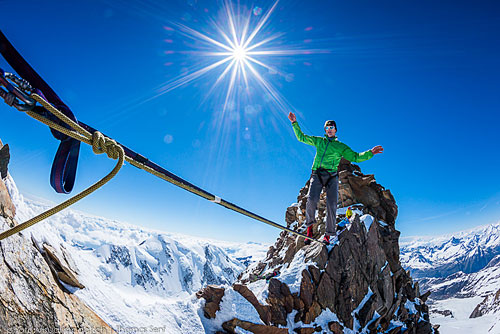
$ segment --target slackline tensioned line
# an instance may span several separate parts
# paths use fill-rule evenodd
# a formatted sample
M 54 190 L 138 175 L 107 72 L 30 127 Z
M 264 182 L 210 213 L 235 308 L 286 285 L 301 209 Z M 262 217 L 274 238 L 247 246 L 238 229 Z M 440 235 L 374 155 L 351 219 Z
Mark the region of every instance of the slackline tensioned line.
M 75 122 L 48 102 L 41 96 L 33 92 L 30 97 L 34 100 L 42 105 L 46 110 L 71 127 L 71 130 L 52 121 L 36 112 L 29 110 L 24 111 L 31 117 L 47 125 L 51 128 L 60 132 L 77 140 L 91 145 L 95 154 L 107 153 L 110 158 L 118 159 L 118 162 L 114 169 L 105 177 L 90 187 L 66 201 L 51 209 L 35 217 L 0 234 L 0 240 L 1 240 L 35 224 L 40 221 L 70 206 L 99 188 L 116 175 L 123 164 L 124 159 L 132 165 L 179 187 L 233 211 L 237 212 L 253 219 L 290 233 L 321 243 L 321 241 L 307 236 L 301 233 L 267 219 L 227 201 L 204 190 L 179 177 L 124 146 L 107 137 L 91 127 L 79 121 Z

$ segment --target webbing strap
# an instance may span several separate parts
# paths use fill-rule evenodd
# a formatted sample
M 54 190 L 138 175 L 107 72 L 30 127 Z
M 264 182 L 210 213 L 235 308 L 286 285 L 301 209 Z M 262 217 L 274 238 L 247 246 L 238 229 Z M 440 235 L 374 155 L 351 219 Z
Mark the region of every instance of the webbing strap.
M 42 96 L 56 108 L 73 121 L 77 122 L 76 118 L 70 109 L 59 97 L 54 91 L 27 62 L 13 46 L 0 29 L 0 52 L 5 59 L 14 70 L 24 79 L 37 89 L 37 93 Z M 51 186 L 59 193 L 70 193 L 73 187 L 76 176 L 76 172 L 78 161 L 80 143 L 76 140 L 56 130 L 51 129 L 52 135 L 61 142 L 53 162 L 50 181 Z M 53 122 L 63 125 L 61 121 L 54 117 Z
M 59 193 L 70 193 L 73 188 L 75 182 L 78 158 L 79 154 L 80 142 L 71 138 L 61 141 L 59 146 L 52 165 L 50 177 L 50 185 Z
M 123 147 L 126 157 L 124 159 L 132 165 L 181 188 L 206 199 L 214 203 L 241 214 L 274 227 L 298 236 L 321 243 L 319 240 L 308 237 L 304 234 L 274 222 L 236 205 L 208 192 L 201 188 L 174 174 L 139 154 L 119 143 Z M 77 123 L 91 133 L 95 132 L 97 130 L 86 124 L 80 121 Z M 43 101 L 37 100 L 39 102 L 43 105 Z M 135 160 L 137 156 L 139 159 Z
M 80 140 L 92 146 L 87 134 L 94 135 L 97 131 L 91 127 L 77 120 L 71 111 L 50 87 L 33 69 L 22 57 L 0 31 L 0 52 L 16 72 L 24 79 L 28 81 L 37 89 L 31 97 L 44 106 L 45 110 L 40 107 L 26 113 L 32 117 L 50 126 L 52 134 L 57 139 L 62 141 L 56 155 L 51 172 L 51 185 L 57 192 L 68 193 L 73 189 L 76 173 Z M 133 165 L 169 182 L 226 208 L 240 213 L 254 219 L 301 237 L 308 238 L 304 234 L 281 225 L 255 214 L 208 192 L 198 187 L 153 163 L 141 155 L 119 144 L 123 149 L 126 161 Z M 28 225 L 22 224 L 25 228 L 36 222 L 30 221 Z M 71 199 L 63 203 L 68 206 Z M 70 125 L 76 131 L 68 130 Z M 0 236 L 7 237 L 4 232 Z M 57 119 L 52 118 L 57 113 Z M 319 242 L 320 240 L 310 239 Z M 87 135 L 82 136 L 82 132 Z M 45 113 L 46 109 L 49 113 Z
M 140 155 L 118 143 L 116 144 L 124 150 L 125 161 L 129 162 L 130 164 L 179 187 L 206 199 L 224 207 L 266 224 L 304 238 L 308 238 L 307 236 L 301 233 L 267 219 L 216 196 L 198 187 L 157 165 Z M 27 114 L 50 127 L 66 134 L 77 140 L 93 145 L 91 140 L 89 140 L 89 136 L 99 132 L 87 125 L 80 122 L 76 123 L 62 115 L 58 115 L 61 119 L 72 127 L 76 131 L 71 131 L 36 112 L 27 111 Z M 40 96 L 32 93 L 31 97 L 51 113 L 58 113 L 56 109 Z M 309 238 L 311 240 L 321 243 L 318 239 Z M 140 157 L 140 162 L 134 159 L 138 156 Z

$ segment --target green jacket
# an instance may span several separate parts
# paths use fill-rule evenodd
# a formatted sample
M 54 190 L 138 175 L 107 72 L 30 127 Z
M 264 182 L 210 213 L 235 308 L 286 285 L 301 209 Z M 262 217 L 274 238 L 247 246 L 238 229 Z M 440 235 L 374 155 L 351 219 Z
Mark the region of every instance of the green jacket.
M 342 142 L 338 141 L 337 137 L 329 138 L 326 135 L 322 137 L 305 135 L 301 130 L 297 121 L 292 124 L 296 136 L 299 141 L 316 147 L 316 154 L 312 168 L 313 171 L 319 168 L 323 168 L 332 171 L 336 171 L 342 157 L 352 162 L 360 162 L 365 161 L 373 157 L 373 153 L 369 150 L 361 153 L 355 153 L 352 149 Z

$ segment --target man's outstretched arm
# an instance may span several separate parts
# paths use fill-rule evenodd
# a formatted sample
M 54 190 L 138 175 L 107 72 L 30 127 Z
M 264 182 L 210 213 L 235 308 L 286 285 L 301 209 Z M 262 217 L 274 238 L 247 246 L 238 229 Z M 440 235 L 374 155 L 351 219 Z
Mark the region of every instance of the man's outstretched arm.
M 361 153 L 354 152 L 351 148 L 344 144 L 345 148 L 343 152 L 342 151 L 342 156 L 347 160 L 353 162 L 359 163 L 370 159 L 371 158 L 376 154 L 383 153 L 383 147 L 379 145 L 371 149 Z
M 315 146 L 318 137 L 317 137 L 306 135 L 302 132 L 299 126 L 294 113 L 290 112 L 287 118 L 291 121 L 294 132 L 296 136 L 299 141 L 309 145 Z

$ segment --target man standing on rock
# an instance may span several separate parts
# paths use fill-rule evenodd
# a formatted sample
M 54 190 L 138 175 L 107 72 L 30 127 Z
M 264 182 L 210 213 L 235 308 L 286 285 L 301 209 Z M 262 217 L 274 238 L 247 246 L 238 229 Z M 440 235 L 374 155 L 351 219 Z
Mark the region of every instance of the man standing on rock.
M 316 147 L 316 155 L 313 163 L 306 207 L 306 218 L 307 236 L 312 238 L 313 234 L 313 225 L 315 221 L 315 214 L 321 191 L 325 186 L 327 211 L 326 224 L 326 232 L 322 243 L 329 244 L 331 236 L 336 234 L 336 213 L 338 190 L 338 174 L 337 169 L 342 157 L 349 161 L 358 163 L 370 159 L 375 155 L 383 152 L 383 146 L 376 146 L 370 150 L 360 153 L 355 152 L 345 144 L 339 141 L 335 135 L 337 131 L 336 123 L 332 120 L 326 121 L 324 126 L 325 132 L 325 137 L 304 135 L 299 126 L 294 113 L 290 112 L 288 117 L 292 124 L 296 136 L 299 141 Z M 305 243 L 310 244 L 310 240 L 306 238 Z

